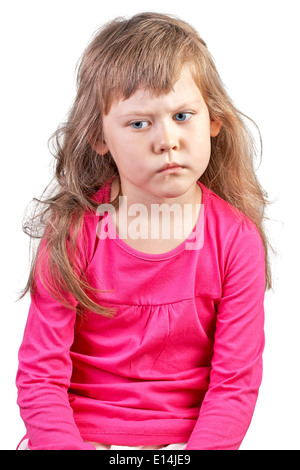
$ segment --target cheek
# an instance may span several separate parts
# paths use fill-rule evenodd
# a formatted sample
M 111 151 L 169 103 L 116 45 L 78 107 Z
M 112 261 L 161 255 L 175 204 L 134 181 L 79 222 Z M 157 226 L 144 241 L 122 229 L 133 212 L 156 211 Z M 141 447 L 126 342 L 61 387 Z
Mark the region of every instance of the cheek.
M 123 144 L 114 147 L 112 154 L 114 160 L 120 174 L 128 177 L 132 175 L 137 179 L 142 178 L 146 170 L 145 165 L 145 161 L 142 157 L 142 151 L 137 152 L 135 148 L 129 143 L 123 142 Z
M 197 133 L 194 137 L 190 142 L 191 143 L 190 152 L 193 156 L 193 164 L 197 173 L 202 174 L 205 170 L 209 162 L 211 153 L 211 142 L 210 133 L 205 129 Z
M 202 158 L 209 158 L 211 151 L 211 143 L 210 130 L 208 126 L 202 126 L 204 127 L 199 127 L 195 133 L 194 131 L 194 136 L 190 140 L 190 144 L 201 157 Z

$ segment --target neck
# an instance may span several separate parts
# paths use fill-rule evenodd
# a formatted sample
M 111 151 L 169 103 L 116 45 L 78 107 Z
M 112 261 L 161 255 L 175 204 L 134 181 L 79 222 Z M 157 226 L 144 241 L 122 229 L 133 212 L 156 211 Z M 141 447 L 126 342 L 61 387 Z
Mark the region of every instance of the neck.
M 192 205 L 201 204 L 202 194 L 201 188 L 196 181 L 195 184 L 184 193 L 181 195 L 174 197 L 162 197 L 151 194 L 145 192 L 141 189 L 137 188 L 132 188 L 127 183 L 126 185 L 121 183 L 121 195 L 126 198 L 128 207 L 129 207 L 135 204 L 139 204 L 144 207 L 150 212 L 152 205 L 159 205 L 166 204 L 169 206 L 176 204 L 180 205 L 182 208 L 186 205 Z M 115 180 L 112 185 L 111 192 L 111 200 L 115 199 L 119 192 L 120 186 L 120 182 L 117 180 Z
M 122 193 L 122 197 L 119 200 L 119 206 L 115 214 L 114 224 L 117 231 L 122 238 L 126 239 L 131 246 L 146 252 L 161 252 L 168 251 L 167 247 L 174 247 L 181 243 L 192 231 L 197 221 L 201 207 L 202 193 L 200 186 L 196 183 L 195 187 L 190 189 L 187 193 L 175 198 L 160 198 L 150 197 L 146 194 L 134 195 L 129 192 Z

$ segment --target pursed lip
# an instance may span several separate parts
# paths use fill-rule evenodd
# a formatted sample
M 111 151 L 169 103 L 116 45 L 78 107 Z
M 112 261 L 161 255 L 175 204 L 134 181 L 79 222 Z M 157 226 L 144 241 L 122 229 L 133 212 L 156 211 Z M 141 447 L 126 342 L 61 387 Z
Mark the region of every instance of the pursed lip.
M 162 171 L 170 170 L 178 168 L 179 169 L 183 169 L 183 167 L 175 162 L 171 162 L 173 163 L 167 163 L 160 168 L 159 172 L 164 172 Z

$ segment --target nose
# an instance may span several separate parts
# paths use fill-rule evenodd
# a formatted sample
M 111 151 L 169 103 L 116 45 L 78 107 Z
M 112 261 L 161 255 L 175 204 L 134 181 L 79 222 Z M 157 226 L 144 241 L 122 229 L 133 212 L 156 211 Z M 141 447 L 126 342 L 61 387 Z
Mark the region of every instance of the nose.
M 161 154 L 168 151 L 173 150 L 179 150 L 179 141 L 178 136 L 176 131 L 171 124 L 162 123 L 158 125 L 155 133 L 154 142 L 154 152 L 157 154 Z

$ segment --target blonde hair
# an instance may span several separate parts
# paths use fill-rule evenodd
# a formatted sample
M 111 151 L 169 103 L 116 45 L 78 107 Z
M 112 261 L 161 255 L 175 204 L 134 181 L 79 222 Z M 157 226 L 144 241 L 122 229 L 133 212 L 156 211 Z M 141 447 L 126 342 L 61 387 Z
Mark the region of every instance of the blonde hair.
M 47 228 L 43 235 L 47 254 L 48 286 L 53 295 L 72 308 L 72 304 L 64 300 L 64 291 L 72 295 L 83 309 L 91 310 L 106 315 L 113 313 L 99 305 L 93 294 L 95 290 L 86 282 L 76 261 L 76 241 L 82 227 L 83 218 L 86 211 L 94 211 L 97 205 L 92 196 L 108 181 L 119 173 L 110 154 L 99 156 L 94 149 L 96 141 L 103 135 L 102 116 L 108 113 L 113 100 L 129 98 L 140 86 L 159 94 L 168 93 L 176 82 L 184 66 L 189 66 L 194 79 L 208 107 L 211 118 L 223 122 L 219 135 L 211 139 L 211 156 L 207 169 L 199 180 L 205 185 L 252 220 L 260 233 L 265 248 L 266 268 L 266 288 L 271 288 L 271 278 L 268 254 L 268 243 L 263 226 L 267 198 L 257 179 L 254 168 L 254 161 L 256 153 L 253 138 L 244 121 L 244 115 L 235 108 L 224 87 L 205 43 L 188 23 L 171 16 L 153 13 L 141 13 L 129 19 L 117 18 L 98 30 L 80 60 L 77 77 L 77 95 L 66 122 L 59 127 L 52 137 L 56 162 L 55 180 L 58 184 L 54 194 L 39 202 L 43 208 L 23 229 L 33 237 L 32 221 Z M 34 293 L 37 258 L 35 258 L 24 294 L 29 290 Z

